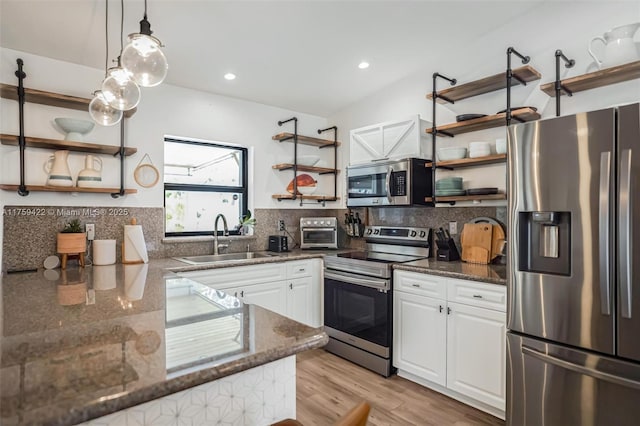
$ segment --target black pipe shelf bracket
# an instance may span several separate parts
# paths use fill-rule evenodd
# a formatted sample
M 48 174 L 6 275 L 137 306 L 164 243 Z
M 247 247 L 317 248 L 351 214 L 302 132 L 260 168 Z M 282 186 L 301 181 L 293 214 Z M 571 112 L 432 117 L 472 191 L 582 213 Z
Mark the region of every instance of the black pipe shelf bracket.
M 124 183 L 125 167 L 124 168 L 125 148 L 124 144 L 125 136 L 125 119 L 123 118 L 120 124 L 120 148 L 118 152 L 113 156 L 120 156 L 120 187 L 119 191 L 115 193 L 111 193 L 111 197 L 115 199 L 125 195 Z
M 337 134 L 338 130 L 337 126 L 333 126 L 323 129 L 318 129 L 317 132 L 319 135 L 325 132 L 329 131 L 333 131 L 333 144 L 329 144 L 318 147 L 321 149 L 329 147 L 333 147 L 334 151 L 334 166 L 332 172 L 325 172 L 319 174 L 326 174 L 333 173 L 334 179 L 334 190 L 333 199 L 337 201 L 337 154 L 338 138 Z M 317 200 L 318 203 L 322 203 L 322 207 L 326 207 L 326 200 Z
M 521 122 L 525 121 L 518 117 L 512 117 L 511 111 L 511 91 L 512 79 L 514 78 L 519 81 L 522 85 L 526 85 L 526 81 L 525 81 L 516 75 L 514 75 L 511 66 L 511 55 L 513 54 L 521 59 L 522 64 L 526 64 L 530 62 L 530 56 L 525 56 L 518 52 L 513 47 L 509 47 L 506 52 L 507 56 L 507 63 L 506 78 L 507 82 L 506 89 L 507 96 L 506 117 L 506 125 L 509 126 L 512 118 L 514 118 Z
M 294 117 L 284 120 L 278 121 L 278 126 L 280 127 L 289 122 L 294 121 L 293 145 L 294 143 L 294 160 L 292 169 L 293 171 L 293 198 L 289 198 L 296 201 L 297 197 L 297 179 L 298 161 L 297 163 L 298 155 L 297 153 L 298 149 L 298 118 L 294 116 Z M 278 201 L 282 201 L 284 198 L 278 198 Z M 301 197 L 300 201 L 301 205 L 303 200 Z M 292 138 L 287 138 L 283 140 L 288 140 Z
M 438 94 L 437 89 L 437 79 L 440 78 L 449 82 L 451 86 L 455 86 L 457 83 L 457 79 L 447 77 L 437 72 L 432 75 L 432 154 L 432 190 L 431 192 L 433 201 L 435 205 L 436 179 L 436 171 L 437 167 L 436 154 L 436 143 L 437 135 L 440 134 L 450 137 L 454 136 L 446 131 L 437 131 L 436 118 L 436 102 L 438 98 L 442 99 L 452 104 L 456 103 L 445 96 Z
M 559 117 L 561 113 L 561 92 L 566 93 L 569 97 L 573 96 L 573 94 L 570 90 L 563 86 L 561 82 L 560 69 L 560 60 L 562 59 L 566 68 L 572 68 L 575 64 L 575 60 L 567 58 L 559 48 L 555 53 L 556 79 L 554 84 L 556 99 L 556 116 Z
M 30 194 L 26 187 L 25 182 L 25 152 L 26 144 L 24 128 L 24 109 L 25 97 L 24 80 L 27 76 L 23 69 L 23 60 L 19 57 L 16 62 L 18 68 L 15 73 L 15 74 L 18 79 L 18 83 L 17 90 L 19 106 L 19 141 L 20 163 L 20 183 L 18 189 L 18 194 L 21 196 L 26 196 Z

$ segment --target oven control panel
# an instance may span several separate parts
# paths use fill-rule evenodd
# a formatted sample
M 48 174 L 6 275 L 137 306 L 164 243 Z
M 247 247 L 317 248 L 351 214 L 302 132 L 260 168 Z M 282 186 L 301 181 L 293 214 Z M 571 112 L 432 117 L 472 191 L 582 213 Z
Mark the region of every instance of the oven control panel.
M 300 218 L 300 228 L 337 228 L 337 217 L 314 217 L 312 218 Z
M 395 240 L 418 241 L 428 242 L 430 238 L 431 228 L 401 227 L 379 226 L 366 226 L 364 236 L 368 239 L 384 239 Z

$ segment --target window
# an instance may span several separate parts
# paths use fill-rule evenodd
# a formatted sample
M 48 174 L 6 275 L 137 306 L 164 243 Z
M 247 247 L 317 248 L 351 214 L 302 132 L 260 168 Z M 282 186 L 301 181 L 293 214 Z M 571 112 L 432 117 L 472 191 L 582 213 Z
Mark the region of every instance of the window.
M 182 140 L 166 137 L 164 144 L 165 235 L 170 236 L 213 235 L 215 217 L 221 213 L 227 220 L 230 233 L 237 234 L 236 226 L 239 222 L 239 218 L 247 213 L 247 176 L 248 152 L 246 148 L 215 142 L 209 142 Z

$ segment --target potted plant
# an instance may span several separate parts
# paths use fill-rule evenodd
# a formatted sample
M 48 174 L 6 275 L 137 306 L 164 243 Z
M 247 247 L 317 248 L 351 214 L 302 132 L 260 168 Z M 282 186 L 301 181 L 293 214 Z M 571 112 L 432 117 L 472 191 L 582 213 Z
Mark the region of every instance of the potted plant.
M 253 227 L 256 223 L 256 219 L 252 217 L 251 211 L 247 209 L 247 213 L 243 216 L 239 218 L 239 223 L 238 227 L 241 235 L 253 235 Z
M 61 265 L 62 269 L 66 269 L 66 261 L 69 254 L 78 254 L 80 258 L 80 265 L 84 267 L 84 255 L 86 251 L 86 232 L 83 231 L 83 227 L 78 219 L 74 219 L 67 223 L 66 223 L 63 230 L 57 234 L 57 253 L 62 254 L 62 258 Z

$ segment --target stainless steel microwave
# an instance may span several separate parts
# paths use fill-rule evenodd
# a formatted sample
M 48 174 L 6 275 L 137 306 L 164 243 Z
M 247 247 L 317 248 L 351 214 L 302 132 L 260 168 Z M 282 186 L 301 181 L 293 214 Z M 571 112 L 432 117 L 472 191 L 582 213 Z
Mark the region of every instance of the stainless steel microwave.
M 401 206 L 430 204 L 432 195 L 432 164 L 430 160 L 412 158 L 408 159 L 364 165 L 351 166 L 347 168 L 347 206 L 351 207 L 366 206 Z

